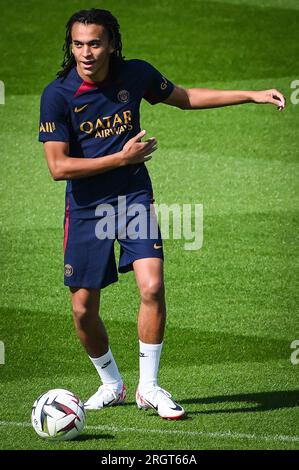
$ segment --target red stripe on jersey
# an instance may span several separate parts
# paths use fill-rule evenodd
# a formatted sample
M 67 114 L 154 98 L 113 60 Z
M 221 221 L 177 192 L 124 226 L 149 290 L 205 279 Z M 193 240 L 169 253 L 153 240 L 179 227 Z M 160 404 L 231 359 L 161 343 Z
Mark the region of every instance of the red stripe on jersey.
M 69 231 L 69 217 L 70 209 L 69 211 L 70 204 L 69 199 L 66 206 L 65 214 L 65 218 L 64 233 L 64 254 L 66 249 L 68 239 Z
M 77 96 L 85 92 L 96 89 L 97 87 L 96 83 L 87 82 L 83 81 L 80 86 L 77 90 L 74 96 L 76 97 Z

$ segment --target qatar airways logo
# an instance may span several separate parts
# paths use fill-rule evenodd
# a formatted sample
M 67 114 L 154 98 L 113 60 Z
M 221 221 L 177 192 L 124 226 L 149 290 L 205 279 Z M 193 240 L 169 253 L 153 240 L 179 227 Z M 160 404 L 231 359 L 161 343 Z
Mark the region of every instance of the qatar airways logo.
M 80 130 L 85 133 L 91 135 L 96 138 L 105 138 L 114 135 L 118 135 L 126 131 L 129 131 L 133 129 L 132 122 L 132 114 L 131 110 L 125 110 L 125 111 L 108 116 L 98 117 L 95 122 L 89 121 L 85 121 L 80 124 Z

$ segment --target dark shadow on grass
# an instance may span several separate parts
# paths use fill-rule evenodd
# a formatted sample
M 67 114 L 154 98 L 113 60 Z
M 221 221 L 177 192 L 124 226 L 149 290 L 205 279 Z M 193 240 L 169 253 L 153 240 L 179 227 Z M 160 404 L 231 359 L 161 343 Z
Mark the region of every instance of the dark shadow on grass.
M 291 391 L 263 392 L 257 393 L 231 395 L 227 396 L 223 395 L 211 397 L 195 398 L 191 398 L 179 401 L 184 405 L 192 404 L 201 405 L 219 405 L 219 407 L 211 409 L 205 409 L 187 412 L 189 415 L 196 414 L 207 414 L 230 413 L 259 412 L 269 411 L 278 409 L 299 407 L 299 390 L 293 390 Z M 239 407 L 234 406 L 230 407 L 226 406 L 231 403 L 233 404 L 240 403 Z M 243 402 L 245 406 L 241 406 Z
M 74 440 L 77 441 L 86 441 L 97 440 L 101 440 L 105 439 L 106 440 L 110 439 L 111 440 L 115 438 L 116 437 L 110 434 L 101 434 L 99 430 L 98 432 L 91 434 L 83 434 L 79 436 Z
M 7 353 L 7 364 L 1 371 L 5 380 L 19 380 L 23 377 L 43 377 L 46 368 L 48 377 L 56 376 L 58 370 L 67 370 L 68 375 L 77 376 L 79 370 L 87 374 L 94 374 L 93 369 L 82 349 L 73 329 L 71 315 L 51 315 L 47 312 L 39 312 L 22 309 L 12 309 L 0 308 L 1 328 L 1 341 L 11 346 Z M 191 357 L 194 365 L 254 362 L 262 363 L 271 360 L 289 360 L 291 339 L 282 339 L 216 332 L 201 331 L 195 328 L 180 328 L 178 336 L 178 327 L 168 326 L 162 361 L 163 365 L 168 365 L 176 364 L 180 367 L 189 366 Z M 138 369 L 137 361 L 138 353 L 136 344 L 136 321 L 118 321 L 106 319 L 105 323 L 111 338 L 118 339 L 114 344 L 115 356 L 119 355 L 119 367 L 121 371 L 130 371 Z M 123 350 L 131 352 L 123 358 Z M 38 331 L 43 334 L 36 334 L 38 324 Z M 22 369 L 17 365 L 22 362 Z M 184 338 L 183 346 L 180 338 Z

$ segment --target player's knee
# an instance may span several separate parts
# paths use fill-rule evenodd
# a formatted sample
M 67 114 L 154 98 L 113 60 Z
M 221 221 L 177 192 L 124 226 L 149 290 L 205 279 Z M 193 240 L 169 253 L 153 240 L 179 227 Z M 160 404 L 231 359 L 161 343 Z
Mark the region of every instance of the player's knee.
M 149 281 L 142 283 L 140 287 L 140 293 L 142 301 L 146 303 L 155 301 L 159 301 L 163 299 L 164 297 L 164 285 L 163 281 L 159 280 L 149 280 Z
M 84 327 L 90 321 L 92 316 L 91 315 L 90 310 L 86 305 L 79 303 L 74 303 L 72 307 L 74 320 L 77 326 L 82 327 Z

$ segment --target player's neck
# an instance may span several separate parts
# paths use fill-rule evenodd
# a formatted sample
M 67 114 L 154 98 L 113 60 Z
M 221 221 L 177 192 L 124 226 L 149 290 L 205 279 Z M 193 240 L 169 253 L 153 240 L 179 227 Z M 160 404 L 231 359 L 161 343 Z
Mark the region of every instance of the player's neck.
M 109 62 L 108 62 L 94 75 L 87 75 L 77 66 L 77 72 L 80 77 L 86 82 L 88 82 L 92 83 L 105 81 L 107 79 L 109 72 Z

